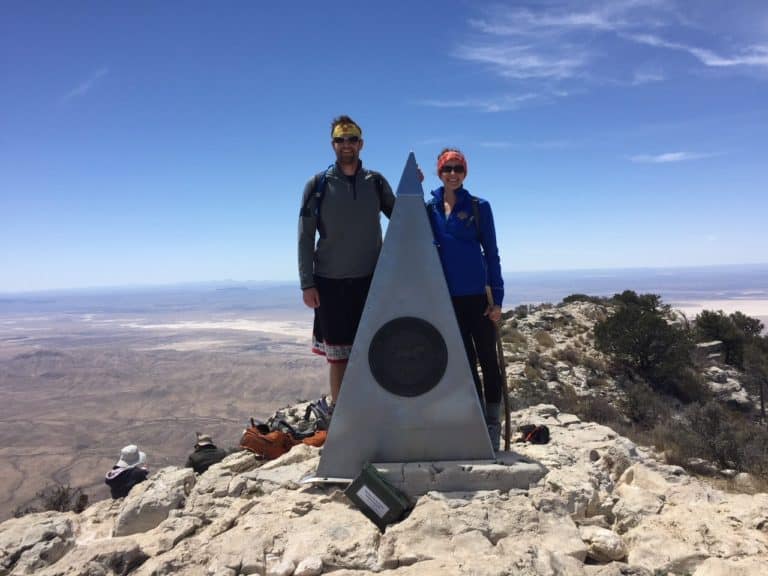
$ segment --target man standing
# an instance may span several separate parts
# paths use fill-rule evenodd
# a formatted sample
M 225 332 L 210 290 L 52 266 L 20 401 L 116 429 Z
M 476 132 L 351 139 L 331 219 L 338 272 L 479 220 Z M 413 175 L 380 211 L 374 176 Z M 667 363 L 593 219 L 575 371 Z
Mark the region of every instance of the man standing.
M 331 126 L 332 146 L 336 156 L 336 163 L 308 181 L 304 189 L 299 222 L 298 254 L 300 282 L 304 303 L 315 310 L 313 334 L 313 352 L 326 356 L 330 371 L 330 389 L 332 404 L 337 400 L 344 374 L 382 243 L 380 212 L 390 218 L 395 200 L 391 187 L 380 173 L 363 168 L 359 156 L 363 147 L 362 130 L 348 115 L 333 119 Z

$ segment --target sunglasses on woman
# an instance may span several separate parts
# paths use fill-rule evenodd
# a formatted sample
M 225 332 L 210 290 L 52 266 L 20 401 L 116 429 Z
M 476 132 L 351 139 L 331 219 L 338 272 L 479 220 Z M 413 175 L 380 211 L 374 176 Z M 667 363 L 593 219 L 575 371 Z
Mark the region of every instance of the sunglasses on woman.
M 440 174 L 447 174 L 452 172 L 458 174 L 465 174 L 465 167 L 462 165 L 444 165 L 440 170 Z

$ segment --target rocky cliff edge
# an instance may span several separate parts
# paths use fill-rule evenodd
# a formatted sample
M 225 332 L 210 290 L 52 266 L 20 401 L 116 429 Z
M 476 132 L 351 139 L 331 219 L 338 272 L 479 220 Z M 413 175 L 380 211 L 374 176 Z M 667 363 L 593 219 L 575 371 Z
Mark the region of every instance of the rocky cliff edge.
M 549 445 L 514 444 L 514 451 L 546 468 L 544 477 L 526 490 L 458 492 L 430 492 L 418 498 L 409 516 L 381 533 L 335 486 L 299 484 L 299 480 L 317 468 L 319 449 L 299 445 L 277 460 L 262 463 L 247 452 L 235 453 L 197 477 L 190 469 L 170 467 L 159 470 L 122 500 L 97 502 L 80 514 L 51 512 L 32 514 L 0 523 L 0 575 L 202 575 L 359 576 L 377 573 L 404 575 L 624 575 L 690 574 L 699 576 L 764 574 L 768 559 L 768 494 L 731 494 L 686 474 L 682 468 L 663 464 L 653 451 L 637 446 L 605 426 L 583 421 L 550 405 L 538 405 L 513 413 L 514 423 L 546 424 L 552 433 Z

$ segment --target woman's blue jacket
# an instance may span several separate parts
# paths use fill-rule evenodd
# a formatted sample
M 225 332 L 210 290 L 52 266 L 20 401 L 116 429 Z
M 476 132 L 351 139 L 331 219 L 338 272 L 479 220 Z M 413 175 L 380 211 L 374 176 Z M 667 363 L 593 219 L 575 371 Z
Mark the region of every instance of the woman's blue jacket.
M 444 186 L 432 191 L 433 198 L 427 203 L 427 210 L 449 290 L 451 296 L 459 296 L 484 294 L 486 285 L 490 285 L 495 305 L 502 306 L 504 291 L 492 212 L 489 202 L 476 197 L 479 216 L 479 226 L 475 220 L 475 211 L 473 207 L 473 196 L 463 187 L 456 191 L 457 200 L 450 215 L 446 217 L 443 206 Z

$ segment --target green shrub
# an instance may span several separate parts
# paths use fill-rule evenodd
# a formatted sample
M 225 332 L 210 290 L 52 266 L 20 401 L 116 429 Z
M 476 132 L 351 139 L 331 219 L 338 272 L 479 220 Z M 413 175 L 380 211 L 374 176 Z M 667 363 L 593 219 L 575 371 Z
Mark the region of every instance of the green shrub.
M 575 412 L 583 421 L 591 421 L 606 425 L 614 425 L 625 420 L 619 411 L 615 408 L 611 402 L 604 398 L 598 397 L 587 396 L 580 399 Z
M 65 485 L 56 483 L 45 486 L 36 496 L 36 503 L 17 508 L 14 512 L 14 517 L 19 517 L 31 513 L 46 511 L 66 512 L 71 511 L 76 513 L 80 513 L 88 506 L 89 500 L 88 495 L 83 492 L 81 488 L 72 488 L 69 484 Z
M 529 364 L 527 364 L 524 369 L 524 373 L 525 377 L 528 381 L 537 381 L 542 380 L 540 370 L 534 367 Z
M 675 396 L 686 403 L 696 402 L 705 403 L 711 398 L 711 392 L 704 379 L 696 370 L 689 367 L 682 370 L 678 375 L 673 385 Z
M 549 365 L 546 371 L 547 380 L 554 382 L 559 382 L 559 373 L 554 365 Z
M 744 363 L 745 346 L 750 342 L 759 337 L 764 326 L 759 319 L 749 317 L 738 311 L 726 316 L 721 310 L 716 312 L 705 310 L 696 316 L 695 323 L 697 339 L 700 341 L 719 340 L 723 342 L 724 363 L 743 369 Z
M 680 419 L 659 424 L 655 427 L 653 433 L 655 446 L 668 452 L 668 461 L 685 466 L 691 458 L 702 458 L 713 462 L 721 468 L 730 468 L 747 472 L 764 481 L 768 478 L 768 430 L 730 411 L 717 402 L 711 400 L 705 404 L 695 403 L 688 406 Z
M 665 393 L 684 396 L 686 392 L 678 389 L 678 384 L 683 381 L 685 371 L 692 363 L 693 340 L 690 331 L 682 326 L 671 324 L 667 321 L 670 307 L 661 305 L 660 298 L 654 294 L 638 295 L 632 291 L 626 291 L 613 297 L 617 307 L 612 315 L 595 325 L 595 344 L 598 349 L 610 355 L 617 365 L 641 376 L 656 390 Z
M 626 397 L 625 412 L 627 417 L 644 429 L 651 429 L 661 420 L 668 418 L 670 412 L 668 403 L 666 403 L 644 381 L 636 381 L 626 380 L 621 383 L 621 388 L 625 391 Z
M 534 380 L 515 380 L 511 383 L 513 392 L 510 396 L 510 410 L 520 410 L 529 406 L 540 404 L 552 404 L 553 393 L 545 386 Z
M 570 346 L 564 348 L 558 349 L 554 351 L 553 355 L 556 359 L 566 363 L 571 367 L 577 365 L 581 363 L 582 357 L 581 353 L 574 348 Z
M 604 372 L 607 370 L 607 366 L 603 360 L 585 354 L 581 360 L 581 364 L 587 368 L 593 371 L 598 372 Z
M 715 462 L 722 468 L 735 468 L 741 470 L 745 467 L 742 448 L 746 444 L 745 428 L 736 421 L 720 403 L 711 401 L 704 405 L 696 403 L 687 408 L 684 415 L 695 438 L 696 443 L 704 453 L 704 457 Z
M 586 380 L 586 386 L 589 388 L 605 388 L 609 386 L 610 382 L 606 378 L 593 375 L 589 375 Z
M 527 338 L 519 330 L 513 327 L 508 324 L 506 324 L 501 327 L 500 334 L 502 341 L 515 344 L 527 344 Z
M 532 367 L 538 369 L 542 367 L 542 361 L 541 357 L 539 353 L 535 351 L 529 351 L 527 359 L 527 364 Z
M 529 305 L 525 304 L 521 304 L 513 309 L 513 313 L 517 319 L 521 319 L 527 317 L 529 313 Z
M 597 304 L 601 304 L 605 303 L 606 299 L 601 297 L 591 296 L 584 294 L 579 293 L 575 293 L 565 297 L 562 301 L 563 303 L 580 302 L 589 302 Z

